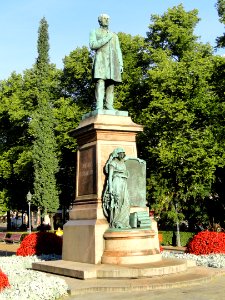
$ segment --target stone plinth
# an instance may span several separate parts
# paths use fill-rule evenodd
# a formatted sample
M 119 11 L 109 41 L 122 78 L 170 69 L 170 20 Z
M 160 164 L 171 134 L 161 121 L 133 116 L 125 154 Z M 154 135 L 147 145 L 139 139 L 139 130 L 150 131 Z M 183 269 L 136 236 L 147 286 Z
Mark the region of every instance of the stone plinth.
M 76 192 L 75 205 L 70 214 L 70 219 L 90 219 L 95 218 L 100 219 L 104 218 L 102 210 L 101 201 L 103 189 L 105 182 L 105 176 L 103 170 L 110 153 L 117 147 L 123 147 L 125 150 L 127 155 L 130 156 L 137 157 L 136 140 L 136 136 L 137 132 L 142 131 L 142 126 L 133 123 L 130 117 L 125 116 L 105 115 L 98 115 L 82 120 L 79 126 L 72 134 L 77 140 L 78 145 L 77 160 Z
M 143 279 L 143 277 L 147 277 L 153 279 L 152 277 L 160 276 L 161 280 L 162 275 L 166 275 L 183 272 L 187 271 L 187 268 L 195 267 L 196 263 L 193 261 L 187 261 L 179 259 L 163 259 L 156 262 L 148 263 L 150 264 L 122 265 L 98 264 L 98 265 L 82 263 L 61 260 L 55 261 L 48 261 L 36 262 L 32 264 L 32 269 L 49 273 L 51 273 L 69 277 L 83 279 L 88 281 L 88 286 L 90 286 L 93 281 L 89 281 L 89 279 L 107 279 L 107 282 L 110 278 L 113 279 L 121 279 L 117 281 L 117 283 L 122 279 L 126 280 L 129 278 L 133 280 L 129 285 L 134 285 L 134 278 L 138 278 Z M 84 281 L 80 281 L 78 285 L 82 285 Z M 102 280 L 98 283 L 101 284 Z M 113 283 L 110 281 L 110 285 Z
M 79 127 L 70 134 L 77 139 L 78 146 L 77 157 L 76 188 L 76 195 L 72 210 L 70 212 L 70 221 L 64 225 L 63 250 L 63 260 L 95 264 L 101 263 L 101 259 L 104 251 L 104 241 L 103 234 L 108 228 L 108 223 L 103 214 L 102 207 L 102 194 L 105 182 L 104 167 L 107 160 L 110 154 L 115 148 L 120 147 L 124 148 L 127 156 L 137 157 L 136 142 L 136 134 L 143 130 L 141 126 L 136 124 L 123 112 L 108 112 L 101 115 L 98 111 L 90 114 L 80 122 Z
M 146 264 L 152 262 L 161 261 L 161 255 L 158 249 L 153 247 L 155 247 L 154 243 L 155 231 L 147 229 L 132 229 L 130 230 L 124 230 L 118 231 L 109 230 L 104 234 L 105 244 L 105 249 L 102 258 L 102 264 L 128 264 L 130 265 L 135 264 Z

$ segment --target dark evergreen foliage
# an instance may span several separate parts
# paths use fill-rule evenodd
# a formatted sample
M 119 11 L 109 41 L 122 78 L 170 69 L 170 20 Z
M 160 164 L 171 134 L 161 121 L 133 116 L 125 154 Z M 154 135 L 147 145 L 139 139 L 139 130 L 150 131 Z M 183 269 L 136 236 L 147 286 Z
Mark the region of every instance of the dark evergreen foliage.
M 59 206 L 58 190 L 56 180 L 56 174 L 58 170 L 58 161 L 56 149 L 57 149 L 56 141 L 54 133 L 54 120 L 52 100 L 49 92 L 50 88 L 49 76 L 50 72 L 49 59 L 48 50 L 49 52 L 48 33 L 48 25 L 44 17 L 40 23 L 38 34 L 38 56 L 35 68 L 37 83 L 37 108 L 32 118 L 31 125 L 34 137 L 33 150 L 34 178 L 34 204 L 38 207 L 45 213 L 55 213 Z

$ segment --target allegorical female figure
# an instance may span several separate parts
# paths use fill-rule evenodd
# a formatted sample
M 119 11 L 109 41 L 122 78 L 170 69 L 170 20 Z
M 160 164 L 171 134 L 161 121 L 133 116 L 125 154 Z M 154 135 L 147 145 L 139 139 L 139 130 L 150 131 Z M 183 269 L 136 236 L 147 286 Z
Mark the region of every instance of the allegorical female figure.
M 130 206 L 129 195 L 127 187 L 127 179 L 129 175 L 125 163 L 125 152 L 123 148 L 116 148 L 111 154 L 106 164 L 105 169 L 106 175 L 108 176 L 107 181 L 106 188 L 103 197 L 103 210 L 105 215 L 109 221 L 109 226 L 112 228 L 130 228 L 129 221 L 130 210 Z

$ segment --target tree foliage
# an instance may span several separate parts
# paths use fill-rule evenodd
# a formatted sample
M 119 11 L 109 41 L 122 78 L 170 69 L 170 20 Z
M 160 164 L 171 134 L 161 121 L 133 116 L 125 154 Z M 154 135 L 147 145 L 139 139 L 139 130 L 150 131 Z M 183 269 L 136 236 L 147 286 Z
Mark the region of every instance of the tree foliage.
M 170 8 L 169 7 L 168 11 L 161 16 L 157 15 L 152 15 L 151 19 L 152 23 L 149 26 L 149 32 L 147 32 L 147 38 L 150 43 L 153 49 L 161 49 L 164 51 L 168 51 L 173 57 L 177 59 L 181 59 L 184 53 L 192 48 L 197 38 L 193 33 L 193 29 L 199 21 L 198 15 L 198 11 L 196 9 L 189 12 L 185 11 L 182 4 L 181 4 L 176 7 Z
M 31 128 L 34 137 L 33 150 L 34 178 L 34 203 L 46 213 L 55 213 L 59 206 L 58 190 L 56 182 L 56 174 L 58 170 L 58 162 L 56 150 L 56 142 L 54 134 L 54 116 L 53 114 L 51 94 L 48 90 L 51 90 L 50 75 L 50 71 L 48 51 L 49 51 L 48 34 L 48 25 L 44 17 L 40 23 L 38 34 L 38 56 L 35 67 L 37 86 L 37 108 L 32 116 L 31 124 Z
M 138 119 L 144 126 L 144 132 L 139 140 L 142 150 L 141 155 L 147 160 L 149 168 L 148 173 L 148 189 L 150 205 L 154 207 L 159 214 L 165 213 L 175 221 L 176 217 L 175 207 L 178 203 L 179 210 L 184 213 L 190 203 L 194 201 L 197 213 L 200 201 L 205 201 L 211 196 L 212 186 L 215 181 L 215 172 L 218 165 L 222 163 L 220 158 L 222 154 L 219 140 L 214 135 L 218 122 L 217 114 L 220 108 L 218 104 L 218 98 L 210 83 L 211 78 L 214 72 L 214 58 L 212 54 L 212 48 L 199 42 L 193 32 L 198 21 L 197 10 L 186 12 L 181 4 L 169 10 L 161 16 L 153 16 L 146 39 L 146 51 L 149 56 L 149 65 L 144 79 L 147 92 L 143 98 L 141 114 Z
M 222 222 L 225 208 L 224 182 L 225 178 L 224 155 L 225 157 L 224 104 L 225 83 L 224 78 L 225 58 L 213 55 L 211 45 L 201 43 L 200 39 L 194 34 L 194 30 L 199 21 L 197 10 L 185 11 L 182 4 L 169 9 L 163 15 L 152 15 L 146 37 L 134 36 L 122 32 L 118 34 L 122 49 L 124 64 L 123 82 L 115 88 L 115 109 L 127 110 L 134 121 L 144 126 L 144 132 L 138 136 L 138 155 L 147 161 L 147 185 L 149 206 L 155 209 L 158 214 L 174 221 L 183 218 L 199 221 L 213 219 Z M 83 114 L 91 110 L 94 103 L 94 86 L 92 81 L 91 66 L 94 54 L 86 47 L 76 48 L 64 58 L 64 68 L 58 71 L 49 59 L 48 26 L 46 20 L 42 18 L 38 33 L 38 57 L 34 66 L 20 75 L 13 73 L 7 80 L 0 82 L 0 201 L 9 208 L 26 208 L 25 195 L 32 187 L 34 181 L 35 204 L 50 212 L 55 211 L 59 206 L 58 196 L 62 207 L 68 207 L 74 197 L 76 140 L 70 136 L 69 132 L 78 126 Z M 217 0 L 217 7 L 220 21 L 224 23 L 224 0 Z M 221 36 L 221 46 L 225 45 Z
M 225 0 L 217 0 L 216 7 L 218 12 L 219 20 L 221 23 L 225 24 Z M 225 45 L 225 34 L 224 34 L 216 39 L 217 43 L 217 47 L 220 48 L 224 47 Z
M 20 209 L 22 210 L 26 208 L 25 197 L 27 190 L 32 184 L 31 142 L 30 137 L 28 132 L 30 103 L 26 98 L 26 96 L 23 90 L 23 81 L 22 76 L 15 73 L 13 73 L 7 80 L 1 81 L 0 86 L 0 141 L 1 139 L 0 148 L 0 187 L 1 199 L 8 209 Z
M 92 81 L 92 74 L 91 70 L 92 60 L 92 55 L 86 46 L 81 48 L 78 48 L 73 51 L 67 56 L 64 59 L 64 66 L 62 75 L 61 80 L 61 87 L 62 95 L 67 98 L 69 97 L 84 111 L 90 110 L 93 106 L 94 100 L 94 87 Z

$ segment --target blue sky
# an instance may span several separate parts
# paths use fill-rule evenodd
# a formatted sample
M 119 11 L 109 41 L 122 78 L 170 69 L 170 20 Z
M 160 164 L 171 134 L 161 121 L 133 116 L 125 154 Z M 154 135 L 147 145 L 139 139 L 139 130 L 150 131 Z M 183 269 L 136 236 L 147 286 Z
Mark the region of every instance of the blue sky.
M 88 46 L 89 32 L 94 28 L 98 27 L 97 17 L 102 13 L 107 13 L 111 17 L 110 28 L 115 32 L 124 32 L 133 35 L 140 35 L 145 37 L 150 23 L 150 18 L 152 14 L 163 14 L 170 7 L 176 6 L 181 3 L 184 5 L 185 10 L 191 10 L 197 7 L 201 20 L 196 29 L 195 34 L 201 36 L 200 41 L 209 43 L 214 47 L 216 37 L 222 35 L 225 30 L 223 25 L 219 23 L 215 4 L 216 0 L 187 0 L 183 1 L 171 0 L 6 0 L 2 0 L 0 14 L 0 36 L 1 40 L 0 51 L 0 79 L 7 79 L 13 71 L 21 73 L 26 69 L 32 67 L 37 56 L 37 33 L 40 21 L 42 17 L 46 18 L 49 25 L 50 59 L 59 68 L 63 67 L 62 59 L 77 47 Z M 225 48 L 217 52 L 220 56 L 225 52 Z

